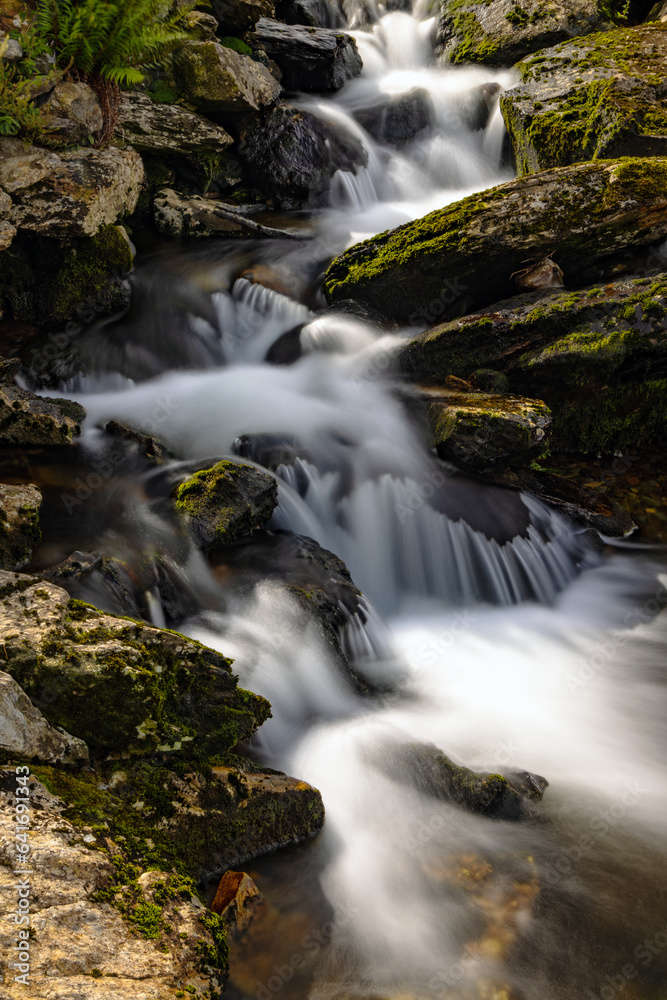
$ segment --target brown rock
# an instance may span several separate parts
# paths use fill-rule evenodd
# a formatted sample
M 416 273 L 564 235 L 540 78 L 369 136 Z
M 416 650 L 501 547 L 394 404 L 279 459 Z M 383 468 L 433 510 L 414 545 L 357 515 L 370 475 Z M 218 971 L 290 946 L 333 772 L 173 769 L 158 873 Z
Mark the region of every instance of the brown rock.
M 251 877 L 245 873 L 228 870 L 223 875 L 218 886 L 214 899 L 211 905 L 211 909 L 222 917 L 229 931 L 240 934 L 247 929 L 263 900 L 262 896 Z

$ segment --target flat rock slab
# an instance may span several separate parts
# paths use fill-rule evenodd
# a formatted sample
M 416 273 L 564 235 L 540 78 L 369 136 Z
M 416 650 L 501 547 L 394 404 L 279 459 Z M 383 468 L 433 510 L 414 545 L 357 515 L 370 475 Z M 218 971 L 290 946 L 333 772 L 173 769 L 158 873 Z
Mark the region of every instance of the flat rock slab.
M 629 29 L 618 29 L 592 35 L 550 48 L 519 64 L 521 84 L 501 96 L 501 109 L 513 144 L 518 171 L 523 174 L 585 160 L 633 156 L 667 156 L 667 24 L 653 24 Z
M 64 399 L 54 399 L 38 396 L 13 384 L 0 385 L 0 446 L 39 447 L 71 444 L 74 437 L 80 433 L 80 426 L 85 416 L 85 410 L 80 404 Z
M 221 153 L 233 142 L 232 137 L 221 127 L 200 116 L 173 104 L 153 102 L 147 95 L 137 92 L 124 92 L 120 104 L 118 120 L 124 141 L 138 150 L 176 154 Z
M 283 87 L 289 91 L 303 91 L 328 92 L 340 89 L 346 81 L 360 74 L 363 66 L 354 38 L 346 33 L 329 29 L 283 24 L 263 17 L 258 23 L 253 36 L 256 44 L 266 51 L 267 55 L 274 60 L 281 70 Z
M 303 238 L 293 232 L 289 232 L 260 224 L 237 209 L 222 202 L 196 195 L 190 196 L 182 195 L 171 189 L 165 189 L 156 196 L 153 205 L 154 220 L 158 230 L 165 235 L 175 237 L 210 237 L 215 236 L 236 237 L 296 239 Z
M 597 0 L 522 0 L 521 5 L 512 0 L 462 0 L 441 0 L 441 11 L 437 39 L 445 59 L 453 63 L 478 63 L 492 66 L 505 67 L 513 64 L 527 55 L 566 39 L 600 30 L 608 22 L 598 11 Z
M 567 284 L 583 285 L 599 278 L 611 261 L 630 258 L 637 248 L 658 243 L 667 236 L 667 158 L 637 159 L 576 164 L 521 178 L 474 195 L 403 226 L 353 246 L 331 264 L 325 276 L 325 292 L 330 303 L 348 299 L 373 308 L 389 321 L 423 327 L 511 297 L 514 292 L 513 274 L 525 268 L 527 258 L 536 261 L 551 255 L 561 267 Z

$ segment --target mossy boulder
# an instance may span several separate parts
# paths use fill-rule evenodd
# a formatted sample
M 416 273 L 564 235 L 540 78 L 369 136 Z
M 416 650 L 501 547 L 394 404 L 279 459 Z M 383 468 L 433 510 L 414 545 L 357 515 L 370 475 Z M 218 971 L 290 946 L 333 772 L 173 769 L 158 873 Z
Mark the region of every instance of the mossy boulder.
M 519 64 L 520 84 L 501 96 L 501 108 L 514 149 L 518 172 L 524 174 L 586 160 L 633 156 L 667 156 L 667 24 L 652 24 L 634 28 L 620 28 L 582 38 L 547 49 Z
M 639 278 L 625 278 L 611 284 L 574 291 L 530 293 L 514 297 L 475 314 L 434 327 L 400 348 L 396 363 L 400 371 L 413 380 L 439 386 L 448 373 L 464 378 L 477 369 L 488 367 L 505 374 L 513 391 L 539 396 L 552 408 L 554 420 L 551 430 L 552 447 L 578 451 L 612 451 L 631 445 L 658 443 L 664 438 L 666 422 L 664 373 L 667 360 L 667 273 Z
M 503 67 L 511 65 L 529 54 L 560 41 L 599 30 L 608 22 L 599 12 L 597 0 L 546 0 L 492 0 L 439 0 L 441 9 L 437 39 L 445 59 L 453 63 L 475 63 Z
M 567 283 L 582 286 L 608 272 L 613 263 L 631 258 L 637 250 L 667 237 L 667 158 L 628 158 L 562 167 L 521 178 L 468 197 L 417 220 L 353 246 L 331 264 L 325 276 L 325 291 L 330 303 L 349 298 L 378 310 L 386 319 L 417 326 L 431 325 L 434 321 L 452 318 L 513 295 L 513 274 L 525 268 L 526 259 L 540 260 L 549 255 L 559 263 Z
M 85 416 L 85 410 L 80 404 L 64 399 L 54 399 L 38 396 L 13 384 L 0 384 L 0 447 L 40 447 L 69 445 L 80 432 L 80 426 Z
M 42 495 L 38 488 L 32 485 L 16 485 L 0 484 L 0 569 L 18 569 L 29 561 L 34 547 L 42 537 L 39 526 L 39 512 L 42 501 Z
M 185 98 L 206 114 L 215 115 L 254 111 L 275 103 L 280 93 L 280 85 L 262 64 L 215 41 L 193 41 L 187 43 L 175 53 L 173 68 L 176 84 Z
M 447 389 L 422 390 L 432 433 L 432 443 L 440 458 L 453 462 L 457 467 L 465 471 L 480 473 L 491 469 L 525 466 L 545 448 L 546 435 L 552 419 L 550 410 L 542 401 L 523 397 L 475 392 L 457 393 Z
M 146 754 L 158 749 L 213 754 L 230 750 L 239 740 L 248 739 L 270 714 L 270 706 L 263 698 L 239 689 L 227 658 L 177 633 L 153 628 L 137 621 L 103 614 L 92 607 L 70 599 L 63 589 L 38 578 L 0 571 L 0 614 L 5 654 L 5 669 L 14 677 L 48 720 L 86 741 L 93 755 L 117 751 Z
M 175 505 L 184 515 L 199 547 L 208 555 L 212 555 L 228 544 L 262 526 L 269 520 L 278 501 L 277 484 L 275 478 L 251 466 L 239 464 L 229 461 L 220 461 L 210 468 L 198 471 L 174 489 L 173 496 Z

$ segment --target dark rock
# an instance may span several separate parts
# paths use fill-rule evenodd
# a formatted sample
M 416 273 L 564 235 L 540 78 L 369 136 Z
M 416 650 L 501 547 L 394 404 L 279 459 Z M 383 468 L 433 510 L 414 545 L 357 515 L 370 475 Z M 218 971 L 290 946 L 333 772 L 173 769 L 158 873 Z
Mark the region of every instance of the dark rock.
M 155 198 L 153 206 L 154 221 L 158 230 L 165 235 L 175 237 L 205 237 L 218 236 L 261 239 L 275 238 L 292 240 L 302 238 L 295 233 L 269 227 L 255 221 L 241 210 L 224 202 L 195 195 L 184 196 L 171 189 L 163 189 Z
M 362 61 L 352 36 L 338 31 L 294 25 L 286 25 L 263 18 L 258 23 L 253 37 L 256 45 L 262 48 L 281 70 L 283 87 L 289 91 L 304 91 L 327 92 L 340 89 L 346 81 L 359 75 L 362 69 Z
M 347 23 L 339 0 L 279 0 L 275 10 L 279 20 L 291 25 L 302 25 L 321 28 L 338 29 L 345 28 Z
M 33 549 L 41 537 L 39 525 L 39 512 L 42 501 L 42 495 L 38 488 L 32 485 L 14 485 L 0 484 L 0 569 L 17 569 L 29 562 Z
M 385 96 L 379 105 L 356 111 L 354 117 L 378 142 L 401 148 L 414 140 L 422 131 L 431 127 L 434 120 L 434 109 L 428 92 L 420 88 L 415 88 L 407 93 L 393 97 Z
M 496 0 L 492 3 L 479 0 L 440 0 L 441 11 L 437 39 L 446 60 L 455 63 L 477 63 L 501 67 L 511 65 L 529 54 L 561 41 L 602 29 L 610 23 L 599 12 L 597 0 L 552 0 L 547 6 L 540 0 L 525 0 L 519 5 L 513 0 Z
M 130 444 L 145 458 L 157 464 L 161 464 L 168 460 L 170 456 L 168 449 L 154 437 L 142 433 L 115 420 L 111 420 L 104 425 L 104 430 L 110 436 L 121 440 Z
M 61 81 L 55 87 L 39 110 L 44 120 L 44 127 L 49 136 L 64 144 L 79 143 L 103 128 L 103 116 L 99 97 L 92 88 L 85 83 Z
M 213 466 L 195 473 L 175 488 L 173 495 L 175 505 L 184 515 L 198 545 L 208 555 L 213 555 L 226 545 L 264 525 L 270 518 L 277 503 L 277 483 L 273 477 L 253 467 L 222 460 Z
M 667 159 L 639 159 L 576 164 L 512 181 L 470 197 L 352 247 L 332 263 L 325 276 L 325 290 L 329 301 L 353 298 L 377 308 L 390 319 L 413 325 L 424 325 L 467 313 L 513 294 L 512 275 L 523 268 L 529 256 L 538 261 L 549 255 L 559 263 L 567 282 L 581 286 L 598 278 L 613 261 L 628 260 L 635 252 L 667 237 Z M 481 364 L 491 366 L 489 357 L 470 366 L 464 374 L 450 369 L 453 374 L 466 375 Z
M 518 66 L 522 83 L 501 96 L 501 109 L 513 144 L 518 172 L 524 174 L 585 160 L 667 155 L 667 25 L 657 24 L 629 29 L 619 29 L 590 36 L 542 52 Z
M 273 0 L 211 0 L 213 11 L 216 17 L 225 27 L 226 31 L 243 34 L 252 28 L 261 17 L 273 17 L 275 12 Z
M 44 447 L 54 445 L 70 445 L 74 437 L 80 433 L 80 425 L 85 417 L 85 409 L 77 403 L 64 399 L 53 399 L 38 396 L 14 385 L 0 385 L 0 447 Z
M 358 167 L 367 165 L 368 155 L 362 143 L 338 127 L 307 112 L 283 105 L 261 116 L 246 120 L 242 126 L 239 151 L 246 164 L 248 176 L 251 182 L 270 203 L 287 210 L 327 205 L 332 176 L 338 170 L 356 172 Z

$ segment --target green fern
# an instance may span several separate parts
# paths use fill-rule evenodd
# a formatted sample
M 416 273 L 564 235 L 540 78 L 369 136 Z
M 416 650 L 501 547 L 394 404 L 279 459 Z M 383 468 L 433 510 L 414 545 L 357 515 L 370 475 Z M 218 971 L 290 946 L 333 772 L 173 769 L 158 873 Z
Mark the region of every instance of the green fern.
M 186 39 L 187 35 L 177 27 L 184 12 L 182 8 L 163 18 L 164 0 L 126 0 L 119 2 L 102 0 L 36 0 L 36 21 L 39 34 L 52 45 L 59 66 L 65 71 L 72 70 L 89 77 L 98 76 L 120 86 L 136 86 L 145 79 L 142 70 L 164 56 Z

